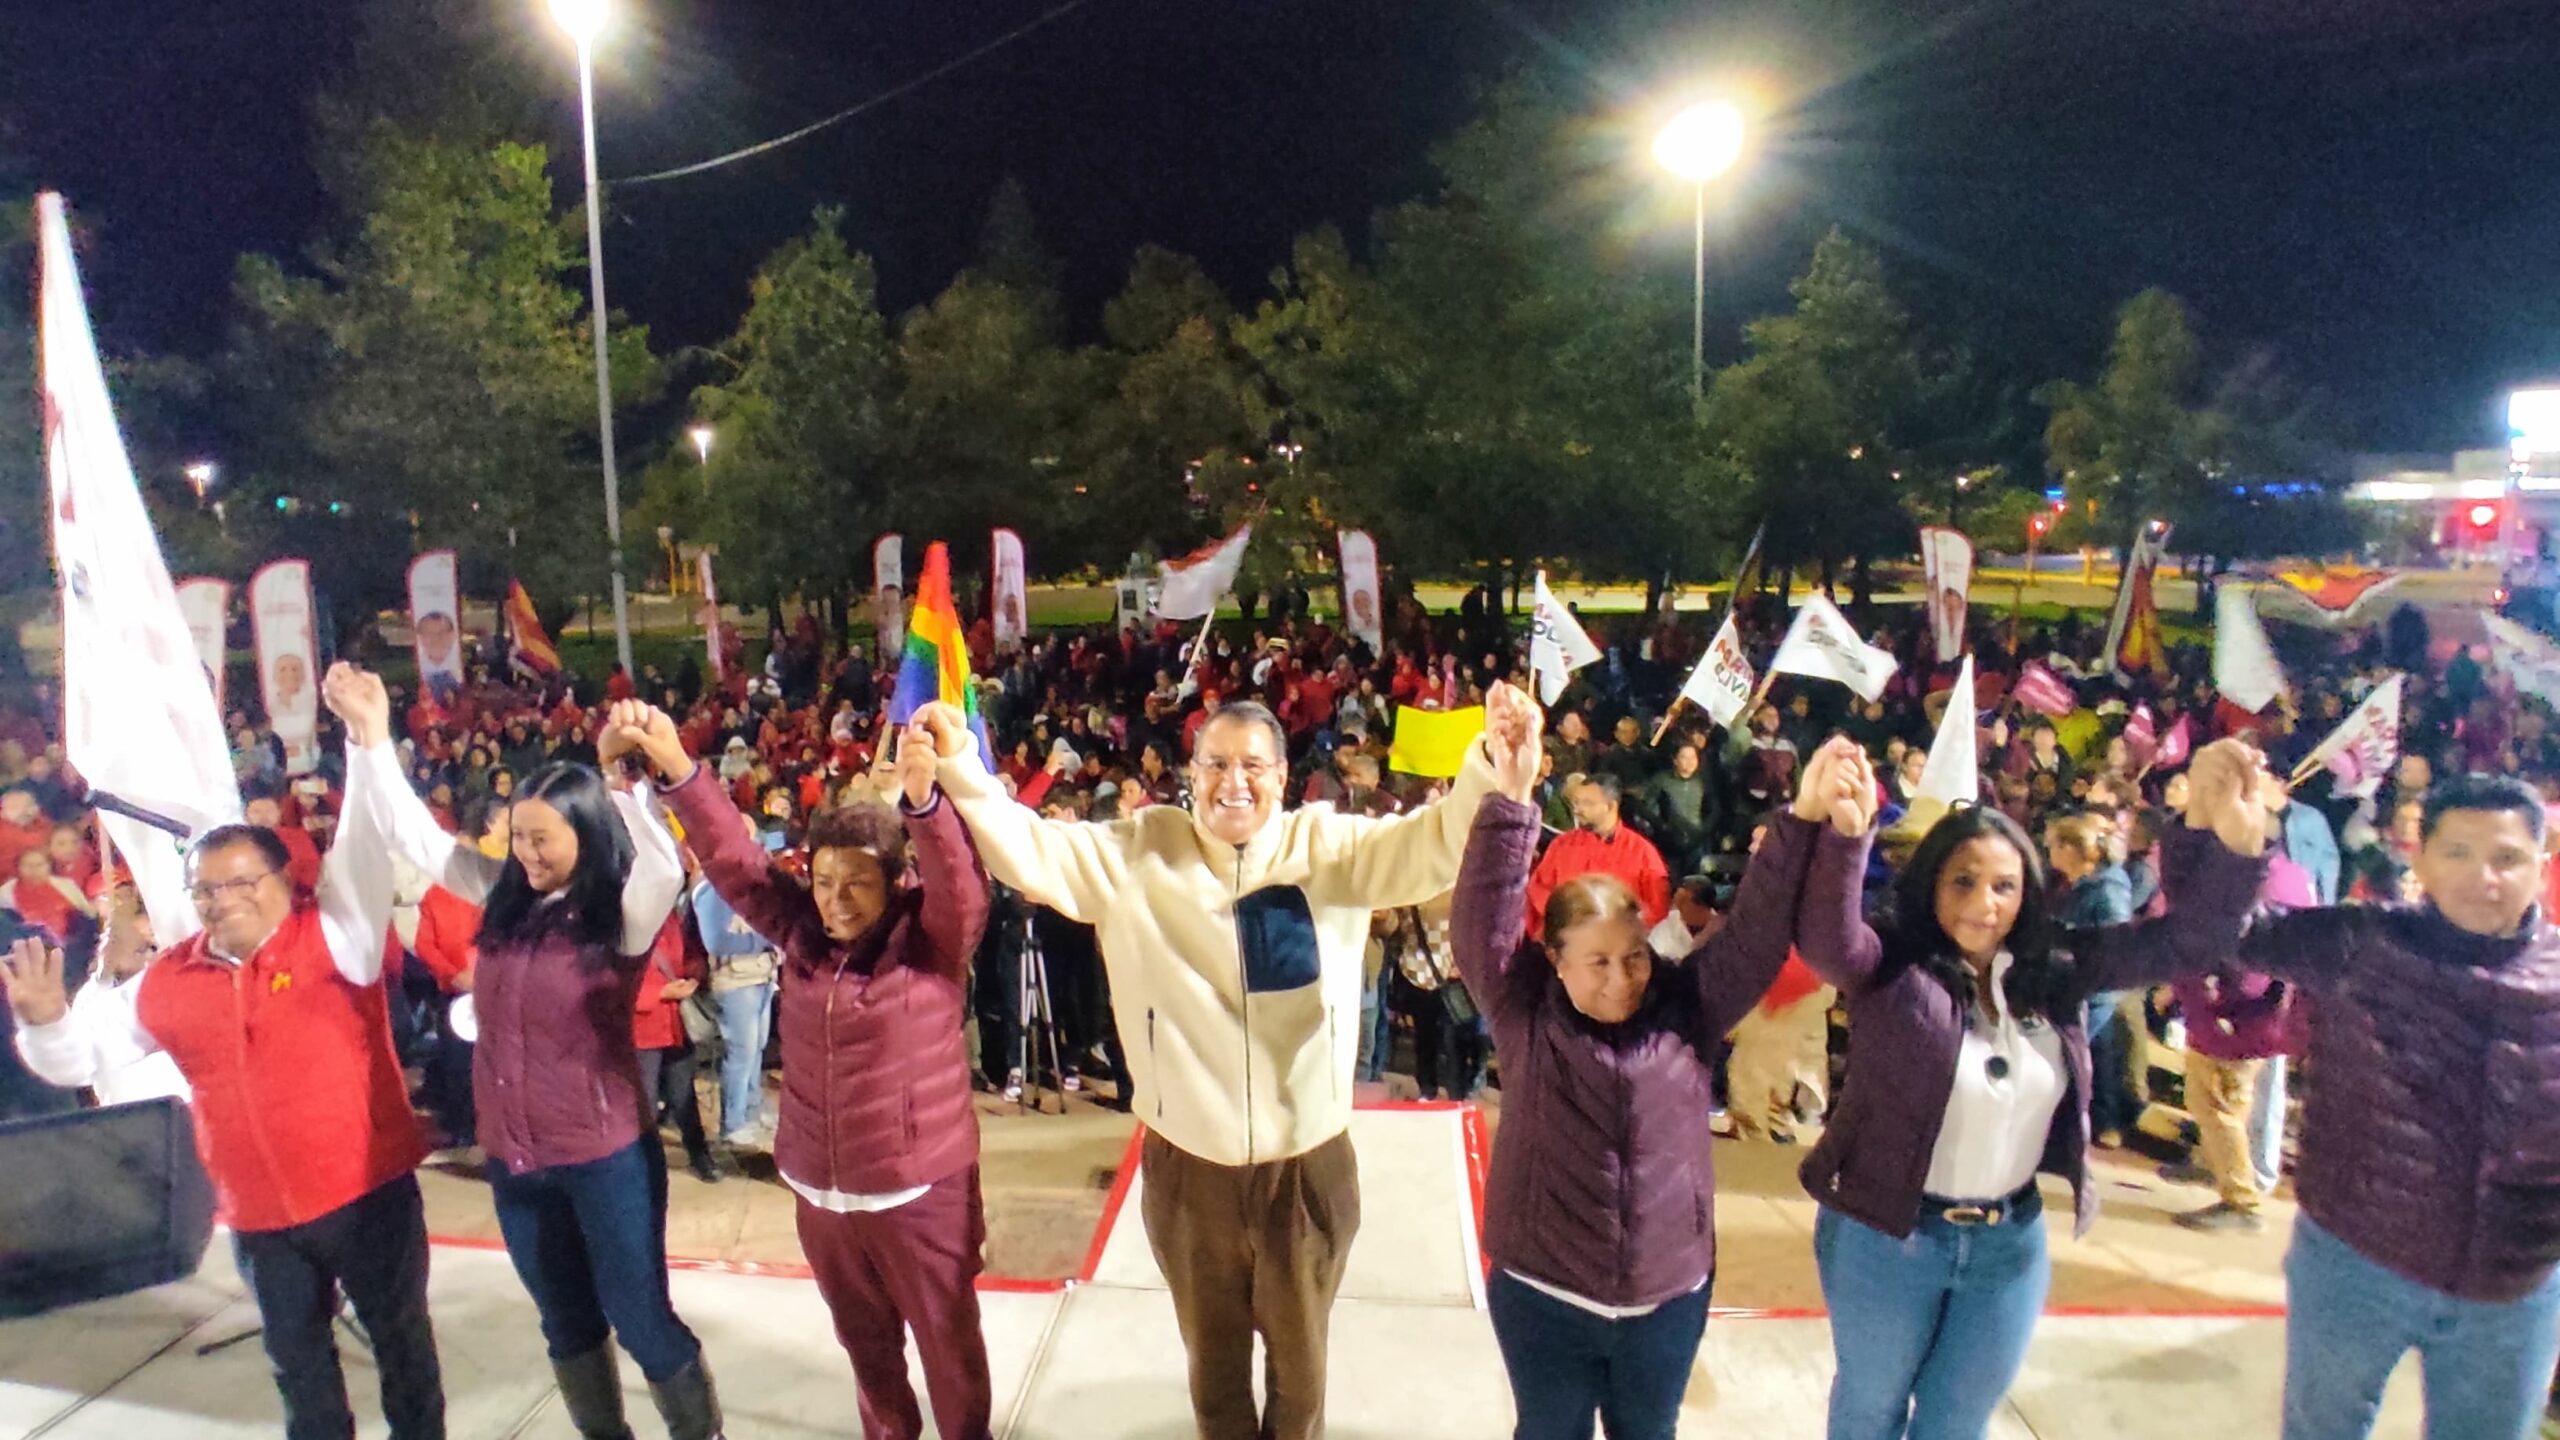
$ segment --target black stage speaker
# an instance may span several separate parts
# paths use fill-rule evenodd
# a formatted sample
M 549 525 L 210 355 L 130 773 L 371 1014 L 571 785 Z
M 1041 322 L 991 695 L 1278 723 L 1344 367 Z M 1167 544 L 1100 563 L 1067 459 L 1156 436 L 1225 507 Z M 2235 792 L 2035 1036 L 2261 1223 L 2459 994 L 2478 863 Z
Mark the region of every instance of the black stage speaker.
M 214 1199 L 194 1146 L 190 1113 L 183 1103 L 165 1099 L 0 1124 L 0 1318 L 24 1316 L 71 1303 L 137 1290 L 187 1277 L 198 1270 L 211 1234 Z

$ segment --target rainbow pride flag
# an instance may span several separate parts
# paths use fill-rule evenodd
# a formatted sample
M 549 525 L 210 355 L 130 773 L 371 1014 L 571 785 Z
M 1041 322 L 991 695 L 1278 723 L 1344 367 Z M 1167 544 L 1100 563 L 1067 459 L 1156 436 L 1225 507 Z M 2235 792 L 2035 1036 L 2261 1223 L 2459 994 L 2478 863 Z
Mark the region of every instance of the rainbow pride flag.
M 907 620 L 904 653 L 887 717 L 896 725 L 905 726 L 920 708 L 937 701 L 952 704 L 965 712 L 983 763 L 993 768 L 993 753 L 980 711 L 977 688 L 972 679 L 963 626 L 953 601 L 947 545 L 938 541 L 928 546 L 921 575 L 912 592 L 912 610 Z

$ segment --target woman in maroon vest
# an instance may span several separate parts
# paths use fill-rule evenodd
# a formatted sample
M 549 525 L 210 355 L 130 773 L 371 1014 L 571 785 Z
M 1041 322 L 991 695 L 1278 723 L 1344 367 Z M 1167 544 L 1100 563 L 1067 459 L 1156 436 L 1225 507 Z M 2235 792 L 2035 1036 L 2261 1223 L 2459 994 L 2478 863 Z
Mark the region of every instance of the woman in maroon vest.
M 966 971 L 988 917 L 988 884 L 963 823 L 935 789 L 935 743 L 915 728 L 902 739 L 897 765 L 904 805 L 852 804 L 821 811 L 809 822 L 810 886 L 784 875 L 750 834 L 716 776 L 687 756 L 672 720 L 651 710 L 637 738 L 714 889 L 755 931 L 777 942 L 785 958 L 780 1001 L 784 1086 L 774 1159 L 798 1198 L 798 1234 L 856 1374 L 863 1433 L 872 1440 L 916 1440 L 924 1427 L 904 1357 L 904 1331 L 914 1329 L 939 1434 L 950 1440 L 984 1440 L 991 1434 L 991 1383 L 974 1286 L 985 1236 L 971 1076 L 962 1026 L 969 996 Z
M 1871 929 L 1857 908 L 1867 844 L 1820 849 L 1804 881 L 1796 942 L 1808 966 L 1839 988 L 1850 1019 L 1851 1059 L 1833 1119 L 1800 1173 L 1819 1206 L 1814 1245 L 1838 1363 L 1829 1406 L 1829 1440 L 1978 1440 L 2017 1375 L 2050 1284 L 2038 1172 L 2060 1176 L 2074 1192 L 2076 1234 L 2096 1219 L 2097 1191 L 2089 1182 L 2091 1059 L 2085 1004 L 2092 993 L 2136 988 L 2214 969 L 2235 951 L 2263 870 L 2264 822 L 2257 753 L 2229 740 L 2196 755 L 2185 831 L 2167 839 L 2172 909 L 2163 920 L 2056 934 L 2045 904 L 2045 879 L 2031 839 L 1998 809 L 1958 808 L 1933 825 L 1899 873 L 1888 910 Z
M 1492 1321 L 1515 1397 L 1515 1440 L 1587 1438 L 1599 1414 L 1612 1440 L 1670 1440 L 1703 1335 L 1714 1271 L 1712 1086 L 1723 1035 L 1761 998 L 1787 958 L 1799 896 L 1816 847 L 1856 848 L 1875 812 L 1875 791 L 1844 739 L 1814 753 L 1792 813 L 1773 820 L 1768 840 L 1753 859 L 1728 924 L 1689 956 L 1655 957 L 1635 892 L 1619 877 L 1595 872 L 1567 880 L 1546 900 L 1539 936 L 1524 945 L 1525 901 L 1541 826 L 1529 802 L 1540 760 L 1534 712 L 1526 740 L 1489 733 L 1488 750 L 1505 793 L 1486 799 L 1474 823 L 1457 883 L 1450 934 L 1469 988 L 1491 1022 L 1505 1077 L 1503 1124 L 1493 1152 L 1485 1215 Z
M 553 763 L 523 779 L 510 806 L 510 853 L 503 863 L 456 844 L 413 793 L 393 797 L 386 816 L 395 849 L 462 899 L 484 905 L 473 991 L 479 1030 L 472 1069 L 478 1128 L 506 1249 L 533 1299 L 569 1416 L 585 1440 L 628 1440 L 612 1342 L 617 1337 L 641 1368 L 673 1440 L 712 1440 L 721 1433 L 720 1409 L 699 1342 L 672 1309 L 665 1262 L 666 1164 L 636 1054 L 632 1016 L 656 938 L 684 883 L 674 841 L 642 791 L 582 765 Z M 600 741 L 599 756 L 610 770 L 635 747 L 640 705 L 617 704 Z

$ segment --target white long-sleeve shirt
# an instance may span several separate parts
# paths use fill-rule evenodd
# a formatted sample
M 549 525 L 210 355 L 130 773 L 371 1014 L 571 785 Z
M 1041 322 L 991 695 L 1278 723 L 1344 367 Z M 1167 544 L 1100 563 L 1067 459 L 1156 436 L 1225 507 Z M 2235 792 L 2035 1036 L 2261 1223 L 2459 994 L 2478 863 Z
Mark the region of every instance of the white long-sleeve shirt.
M 349 984 L 368 987 L 381 980 L 385 935 L 394 905 L 392 865 L 379 818 L 378 792 L 387 784 L 407 793 L 395 751 L 386 743 L 367 748 L 348 746 L 346 795 L 335 842 L 325 856 L 315 902 L 333 965 Z M 99 984 L 85 985 L 64 1017 L 48 1026 L 18 1026 L 15 1047 L 30 1071 L 50 1084 L 66 1088 L 100 1085 L 101 1076 L 115 1074 L 160 1051 L 160 1046 L 139 1023 L 133 998 L 141 982 L 138 977 L 127 985 L 122 1003 L 82 1002 Z M 206 952 L 214 960 L 237 965 L 242 958 L 227 953 L 208 934 Z
M 659 813 L 653 790 L 610 790 L 612 803 L 632 841 L 634 858 L 622 892 L 621 953 L 627 957 L 647 954 L 684 890 L 684 875 L 674 839 Z M 390 849 L 460 898 L 483 905 L 506 863 L 461 844 L 438 824 L 424 802 L 404 782 L 372 787 L 379 804 L 378 820 Z

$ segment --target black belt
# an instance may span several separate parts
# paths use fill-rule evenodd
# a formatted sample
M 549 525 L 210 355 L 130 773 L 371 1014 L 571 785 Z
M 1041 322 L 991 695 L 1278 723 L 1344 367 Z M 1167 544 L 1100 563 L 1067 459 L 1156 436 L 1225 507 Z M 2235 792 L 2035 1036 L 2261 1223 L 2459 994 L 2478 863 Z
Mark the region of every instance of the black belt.
M 2036 1186 L 2031 1183 L 2004 1199 L 1988 1201 L 1959 1201 L 1923 1194 L 1920 1218 L 1938 1220 L 1961 1227 L 1997 1227 L 2018 1219 L 2020 1210 L 2032 1203 L 2041 1201 Z

